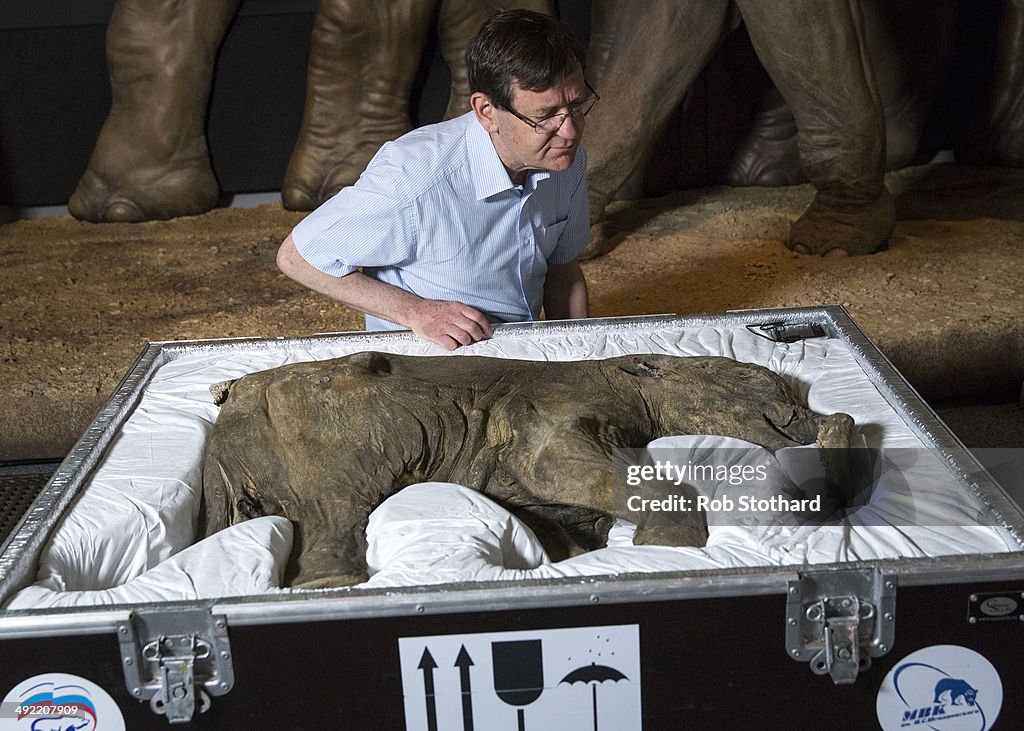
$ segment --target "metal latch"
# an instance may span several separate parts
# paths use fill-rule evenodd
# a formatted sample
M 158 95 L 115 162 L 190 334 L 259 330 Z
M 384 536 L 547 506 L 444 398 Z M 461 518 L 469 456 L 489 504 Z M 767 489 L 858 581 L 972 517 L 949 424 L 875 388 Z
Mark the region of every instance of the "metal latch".
M 208 609 L 177 609 L 162 611 L 133 612 L 127 620 L 117 623 L 122 663 L 129 692 L 140 700 L 149 700 L 153 712 L 165 716 L 171 724 L 190 722 L 196 711 L 205 712 L 210 706 L 210 695 L 221 696 L 230 691 L 235 683 L 226 620 L 223 616 L 214 616 Z
M 896 575 L 884 575 L 876 569 L 842 569 L 809 572 L 789 582 L 787 610 L 786 645 L 789 655 L 796 660 L 809 662 L 813 673 L 830 675 L 836 684 L 853 684 L 859 672 L 870 668 L 871 658 L 886 655 L 893 645 L 895 621 Z

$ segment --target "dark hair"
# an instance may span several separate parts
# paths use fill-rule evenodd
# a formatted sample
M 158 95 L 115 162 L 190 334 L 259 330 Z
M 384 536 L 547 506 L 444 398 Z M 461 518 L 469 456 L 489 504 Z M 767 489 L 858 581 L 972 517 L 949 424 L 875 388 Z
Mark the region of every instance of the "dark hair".
M 514 82 L 522 89 L 537 92 L 546 91 L 578 69 L 585 69 L 585 49 L 562 22 L 550 16 L 527 10 L 518 9 L 498 12 L 486 21 L 471 42 L 465 55 L 471 92 L 481 92 L 487 95 L 495 105 L 508 110 L 511 106 Z

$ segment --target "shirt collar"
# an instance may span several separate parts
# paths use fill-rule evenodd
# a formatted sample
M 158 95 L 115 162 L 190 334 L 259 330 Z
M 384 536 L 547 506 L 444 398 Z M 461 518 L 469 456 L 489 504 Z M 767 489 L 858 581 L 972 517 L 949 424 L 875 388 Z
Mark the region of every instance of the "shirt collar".
M 472 111 L 468 113 L 471 117 L 466 133 L 468 155 L 476 199 L 482 200 L 515 187 L 495 148 L 489 135 Z M 529 173 L 525 188 L 534 190 L 540 181 L 550 177 L 550 171 L 536 170 Z

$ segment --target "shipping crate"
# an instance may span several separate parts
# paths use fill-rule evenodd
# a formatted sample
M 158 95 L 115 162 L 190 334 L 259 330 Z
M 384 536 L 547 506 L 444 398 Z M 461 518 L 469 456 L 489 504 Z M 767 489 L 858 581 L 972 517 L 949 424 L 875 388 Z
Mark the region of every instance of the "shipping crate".
M 731 312 L 713 316 L 624 318 L 501 326 L 489 347 L 507 346 L 513 357 L 544 357 L 544 344 L 562 339 L 581 353 L 596 339 L 628 350 L 688 333 L 696 343 L 708 332 L 748 333 L 776 368 L 820 340 L 840 344 L 895 416 L 955 483 L 964 504 L 980 506 L 975 526 L 924 526 L 930 539 L 977 534 L 980 552 L 962 544 L 944 555 L 894 555 L 863 560 L 844 543 L 847 560 L 662 571 L 646 570 L 564 577 L 287 592 L 0 611 L 0 729 L 158 729 L 173 723 L 213 729 L 355 728 L 366 729 L 715 729 L 1014 728 L 1024 724 L 1024 513 L 954 436 L 839 306 Z M 41 559 L 118 449 L 162 375 L 197 356 L 209 362 L 251 361 L 253 371 L 280 352 L 301 358 L 362 349 L 430 349 L 408 334 L 348 333 L 299 338 L 152 343 L 145 349 L 107 404 L 9 535 L 0 552 L 0 602 L 10 602 L 37 580 Z M 913 531 L 854 517 L 838 529 L 904 538 Z M 162 431 L 154 428 L 147 445 L 160 458 Z

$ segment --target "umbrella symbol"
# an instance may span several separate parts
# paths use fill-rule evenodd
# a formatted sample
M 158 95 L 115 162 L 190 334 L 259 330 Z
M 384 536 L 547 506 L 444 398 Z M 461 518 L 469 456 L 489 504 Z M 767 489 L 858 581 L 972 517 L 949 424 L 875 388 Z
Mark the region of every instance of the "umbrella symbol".
M 608 666 L 592 663 L 587 666 L 580 667 L 566 675 L 560 682 L 572 684 L 576 682 L 592 683 L 592 702 L 594 725 L 594 731 L 598 731 L 597 696 L 597 684 L 609 680 L 613 681 L 628 680 L 627 676 L 616 669 Z

